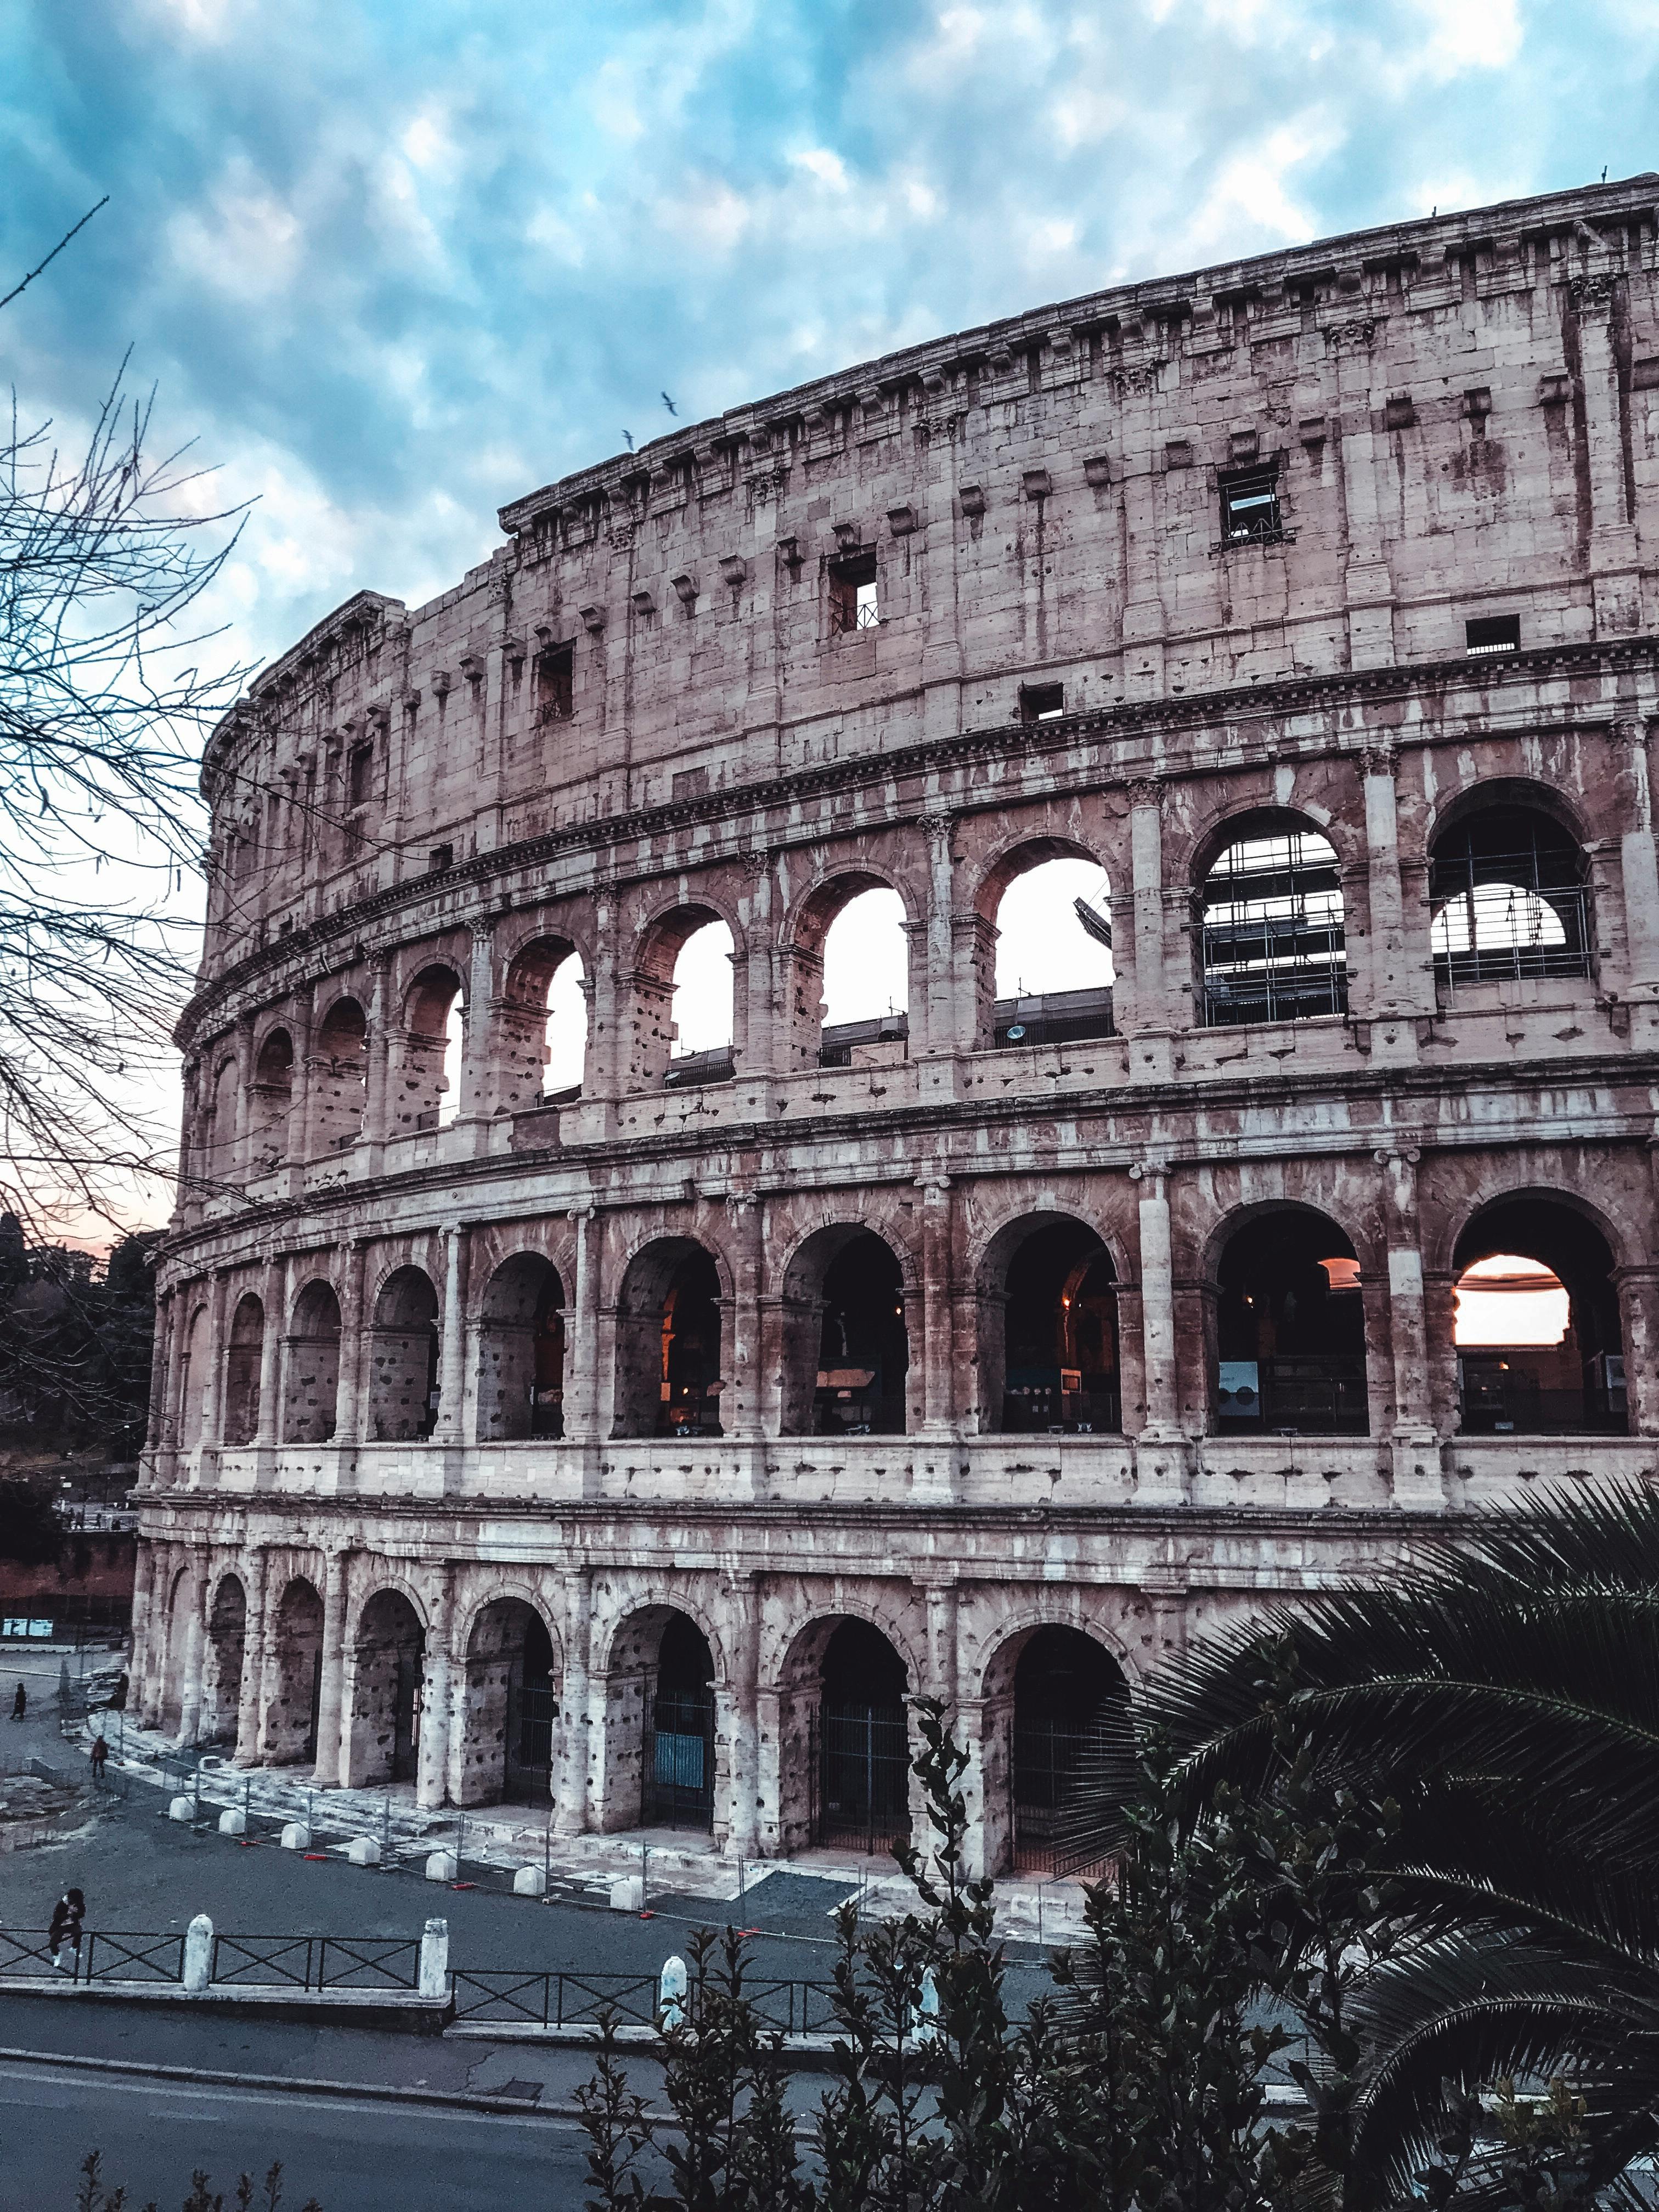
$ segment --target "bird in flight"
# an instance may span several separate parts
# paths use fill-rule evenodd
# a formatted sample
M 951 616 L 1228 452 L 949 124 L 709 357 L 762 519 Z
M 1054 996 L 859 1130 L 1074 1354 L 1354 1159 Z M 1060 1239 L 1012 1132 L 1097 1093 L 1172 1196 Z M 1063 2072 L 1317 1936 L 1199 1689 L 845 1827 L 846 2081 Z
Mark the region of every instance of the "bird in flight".
M 624 429 L 622 434 L 628 449 L 631 454 L 635 450 L 635 441 L 631 431 Z
M 660 394 L 664 405 L 672 416 L 678 417 L 678 407 L 665 390 Z

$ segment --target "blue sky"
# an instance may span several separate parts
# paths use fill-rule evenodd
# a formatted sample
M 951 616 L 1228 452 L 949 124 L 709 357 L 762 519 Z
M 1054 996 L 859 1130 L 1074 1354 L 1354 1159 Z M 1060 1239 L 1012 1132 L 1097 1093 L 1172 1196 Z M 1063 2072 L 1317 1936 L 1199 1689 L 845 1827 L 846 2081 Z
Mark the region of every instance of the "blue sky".
M 240 658 L 264 659 L 360 586 L 417 599 L 447 586 L 494 543 L 499 502 L 667 428 L 664 387 L 689 421 L 910 341 L 1094 288 L 1380 221 L 1659 167 L 1653 114 L 1659 11 L 1653 0 L 1106 0 L 1106 4 L 905 5 L 902 0 L 660 0 L 556 6 L 418 0 L 21 0 L 0 15 L 1 268 L 18 275 L 96 198 L 112 204 L 0 324 L 0 368 L 31 410 L 76 423 L 128 346 L 170 432 L 196 437 L 229 495 L 259 499 L 223 597 Z

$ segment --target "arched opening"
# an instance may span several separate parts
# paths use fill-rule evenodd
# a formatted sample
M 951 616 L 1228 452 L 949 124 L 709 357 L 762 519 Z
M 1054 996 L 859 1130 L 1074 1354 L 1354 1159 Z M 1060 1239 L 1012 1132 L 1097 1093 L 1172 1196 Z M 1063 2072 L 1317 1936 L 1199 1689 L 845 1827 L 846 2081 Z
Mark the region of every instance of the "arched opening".
M 534 939 L 516 954 L 508 969 L 501 1006 L 498 1010 L 499 1106 L 501 1110 L 521 1110 L 545 1101 L 564 1103 L 578 1096 L 583 1081 L 588 1030 L 588 1004 L 582 958 L 568 939 L 557 935 Z
M 191 1316 L 185 1340 L 182 1367 L 179 1385 L 179 1449 L 186 1454 L 196 1450 L 204 1440 L 204 1413 L 210 1363 L 210 1318 L 207 1307 L 198 1306 Z
M 250 1103 L 249 1128 L 251 1160 L 255 1168 L 273 1166 L 286 1158 L 289 1149 L 289 1119 L 294 1093 L 295 1056 L 291 1036 L 286 1029 L 277 1028 L 265 1037 L 257 1059 Z
M 558 1711 L 554 1651 L 549 1631 L 535 1607 L 520 1599 L 501 1598 L 485 1607 L 474 1625 L 467 1647 L 459 1802 L 466 1805 L 502 1801 L 546 1805 L 551 1796 L 554 1734 Z
M 1000 1048 L 1018 1048 L 1080 1041 L 1114 1035 L 1112 932 L 1109 884 L 1105 871 L 1091 860 L 1068 855 L 1054 857 L 1048 845 L 1034 846 L 998 871 L 1006 884 L 995 908 L 996 952 L 991 1041 Z
M 617 1631 L 606 1678 L 605 1771 L 603 1802 L 606 1829 L 646 1826 L 707 1831 L 712 1826 L 715 1789 L 714 1664 L 707 1638 L 686 1614 L 665 1606 L 653 1606 L 631 1614 Z
M 1343 1014 L 1347 1006 L 1344 905 L 1336 852 L 1325 837 L 1294 819 L 1262 815 L 1237 824 L 1206 874 L 1200 889 L 1202 995 L 1205 1024 L 1212 1026 L 1273 1023 Z
M 1368 1429 L 1363 1298 L 1358 1260 L 1352 1243 L 1336 1225 L 1309 1208 L 1273 1208 L 1246 1221 L 1228 1240 L 1218 1268 L 1217 1429 L 1223 1433 L 1365 1434 Z
M 669 1021 L 672 1042 L 665 1080 L 670 1087 L 689 1087 L 730 1079 L 734 1072 L 734 1016 L 733 941 L 730 927 L 717 916 L 699 921 L 680 942 L 673 959 Z
M 909 947 L 904 905 L 897 892 L 883 884 L 856 890 L 834 914 L 821 939 L 822 994 L 817 1061 L 825 1067 L 884 1064 L 904 1058 L 907 1047 Z M 811 963 L 798 952 L 803 989 Z
M 1010 1771 L 1011 1831 L 1010 1863 L 1018 1873 L 1049 1874 L 1060 1870 L 1063 1826 L 1091 1736 L 1111 1702 L 1127 1706 L 1129 1689 L 1121 1669 L 1109 1653 L 1087 1635 L 1070 1627 L 1054 1626 L 1036 1629 L 1024 1641 L 1013 1668 Z
M 286 1584 L 274 1610 L 271 1646 L 271 1666 L 264 1722 L 264 1761 L 273 1765 L 313 1762 L 317 1757 L 324 1615 L 323 1602 L 311 1582 L 299 1577 Z
M 1577 842 L 1554 818 L 1536 807 L 1501 803 L 1464 814 L 1437 836 L 1430 851 L 1431 939 L 1437 981 L 1446 988 L 1480 982 L 1588 975 L 1591 971 L 1592 930 L 1585 858 Z
M 1574 1208 L 1548 1198 L 1527 1194 L 1501 1200 L 1486 1208 L 1466 1226 L 1455 1247 L 1456 1291 L 1454 1329 L 1463 1433 L 1626 1432 L 1627 1408 L 1621 1325 L 1612 1255 L 1600 1229 Z
M 361 1616 L 355 1645 L 349 1753 L 350 1787 L 415 1779 L 418 1759 L 425 1632 L 414 1607 L 402 1593 L 384 1589 L 371 1596 Z
M 891 1644 L 881 1632 L 859 1620 L 847 1619 L 836 1626 L 823 1651 L 816 1753 L 810 1764 L 817 1785 L 812 1829 L 813 1841 L 826 1848 L 885 1854 L 911 1832 L 908 1792 L 910 1766 L 906 1706 L 908 1688 L 906 1668 Z
M 368 1399 L 368 1436 L 374 1441 L 408 1441 L 428 1437 L 435 1426 L 438 1411 L 439 1300 L 432 1281 L 421 1268 L 411 1266 L 398 1268 L 387 1279 L 377 1297 L 370 1334 Z
M 898 1260 L 883 1238 L 857 1224 L 837 1224 L 815 1233 L 793 1257 L 786 1277 L 784 1306 L 784 1426 L 786 1433 L 834 1436 L 904 1434 L 908 1353 L 902 1277 Z
M 1122 1424 L 1115 1267 L 1102 1239 L 1088 1224 L 1066 1216 L 1027 1218 L 1001 1233 L 989 1257 L 990 1281 L 982 1303 L 981 1367 L 987 1412 L 1004 1432 L 1085 1434 L 1117 1432 Z
M 660 1239 L 636 1255 L 628 1269 L 617 1307 L 616 1432 L 619 1436 L 716 1437 L 723 1433 L 720 1419 L 721 1342 L 720 1285 L 715 1264 L 708 1253 L 689 1238 Z
M 411 985 L 405 1001 L 404 1033 L 393 1133 L 442 1128 L 453 1123 L 460 1106 L 460 1073 L 465 1042 L 465 1008 L 460 978 L 448 967 L 435 964 L 422 970 Z
M 260 1413 L 260 1381 L 264 1322 L 264 1305 L 258 1296 L 250 1292 L 240 1298 L 233 1317 L 227 1356 L 223 1437 L 228 1445 L 241 1445 L 252 1443 L 258 1432 Z
M 318 1444 L 332 1439 L 336 1430 L 341 1346 L 341 1313 L 337 1297 L 331 1284 L 319 1279 L 305 1285 L 295 1304 L 285 1369 L 283 1434 L 285 1442 Z
M 354 998 L 340 998 L 329 1009 L 316 1034 L 314 1054 L 309 1067 L 309 1106 L 314 1151 L 319 1157 L 354 1144 L 361 1133 L 366 1104 L 368 1059 L 367 1024 L 363 1009 Z
M 564 1293 L 557 1271 L 540 1255 L 521 1253 L 505 1262 L 490 1280 L 481 1309 L 478 1334 L 477 1439 L 480 1443 L 563 1436 Z
M 245 1659 L 247 1614 L 246 1590 L 237 1576 L 223 1577 L 215 1592 L 208 1621 L 207 1647 L 204 1655 L 199 1740 L 206 1743 L 237 1745 L 240 1692 Z

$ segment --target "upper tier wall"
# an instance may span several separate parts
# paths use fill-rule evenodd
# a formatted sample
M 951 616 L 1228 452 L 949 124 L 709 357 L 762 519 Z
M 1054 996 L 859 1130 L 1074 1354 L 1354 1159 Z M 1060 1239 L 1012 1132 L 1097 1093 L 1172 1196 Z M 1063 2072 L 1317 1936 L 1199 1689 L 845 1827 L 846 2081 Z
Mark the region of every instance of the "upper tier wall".
M 1469 618 L 1515 614 L 1523 646 L 1576 643 L 1659 628 L 1659 606 L 1645 606 L 1634 521 L 1659 481 L 1659 309 L 1654 178 L 1644 179 L 1358 236 L 1091 299 L 913 350 L 680 433 L 504 508 L 510 540 L 458 588 L 417 611 L 362 592 L 268 671 L 214 737 L 204 769 L 216 855 L 204 975 L 214 975 L 285 924 L 349 905 L 403 877 L 566 825 L 769 781 L 810 766 L 1018 720 L 1023 684 L 1060 684 L 1066 712 L 1461 653 Z M 1284 534 L 1269 544 L 1224 543 L 1220 484 L 1229 470 L 1273 464 Z M 865 629 L 837 628 L 836 562 L 874 553 L 878 621 Z

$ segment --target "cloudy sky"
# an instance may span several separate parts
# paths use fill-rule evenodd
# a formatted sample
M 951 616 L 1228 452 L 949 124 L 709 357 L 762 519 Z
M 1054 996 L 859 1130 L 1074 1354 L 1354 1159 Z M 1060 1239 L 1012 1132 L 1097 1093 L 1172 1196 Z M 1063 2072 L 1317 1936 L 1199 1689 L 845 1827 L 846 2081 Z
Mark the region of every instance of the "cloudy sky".
M 1659 0 L 1012 0 L 1002 6 L 896 0 L 15 0 L 0 13 L 0 292 L 100 198 L 109 205 L 0 321 L 0 368 L 27 417 L 51 414 L 70 444 L 125 351 L 166 431 L 218 466 L 221 501 L 255 502 L 218 597 L 226 659 L 258 664 L 363 586 L 418 603 L 488 553 L 501 501 L 666 429 L 665 391 L 685 422 L 915 340 L 1100 287 L 1389 220 L 1658 167 Z M 1008 988 L 1030 980 L 1010 947 Z

